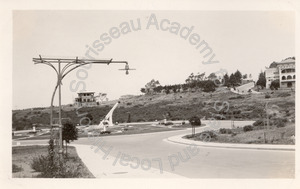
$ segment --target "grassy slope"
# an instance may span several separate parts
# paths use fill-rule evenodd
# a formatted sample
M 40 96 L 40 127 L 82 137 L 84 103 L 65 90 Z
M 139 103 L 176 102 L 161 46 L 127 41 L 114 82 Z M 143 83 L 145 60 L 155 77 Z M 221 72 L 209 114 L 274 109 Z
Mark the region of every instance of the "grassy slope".
M 220 90 L 217 92 L 212 93 L 212 98 L 209 93 L 199 92 L 190 93 L 192 92 L 171 94 L 165 95 L 166 94 L 146 95 L 136 96 L 125 99 L 121 99 L 121 103 L 115 111 L 113 115 L 113 120 L 119 122 L 127 122 L 129 112 L 130 113 L 132 122 L 141 121 L 149 121 L 160 120 L 164 118 L 163 115 L 168 112 L 172 115 L 170 119 L 188 119 L 192 116 L 196 115 L 200 117 L 204 117 L 209 118 L 218 112 L 213 107 L 215 101 L 228 102 L 230 107 L 228 112 L 224 115 L 226 119 L 245 120 L 254 120 L 258 119 L 262 116 L 264 106 L 266 102 L 269 102 L 269 106 L 274 105 L 278 105 L 280 109 L 276 116 L 285 117 L 289 119 L 295 119 L 295 93 L 290 91 L 286 92 L 280 91 L 276 91 L 272 94 L 270 99 L 265 99 L 265 94 L 245 95 L 238 99 L 232 99 L 239 96 L 227 90 Z M 24 110 L 13 111 L 13 127 L 20 129 L 27 129 L 32 127 L 32 123 L 47 124 L 49 123 L 49 109 L 42 109 L 32 110 L 28 109 Z M 115 102 L 107 102 L 97 107 L 83 108 L 78 111 L 81 113 L 90 113 L 93 117 L 92 124 L 98 124 L 109 111 Z M 70 118 L 75 124 L 79 124 L 82 117 L 78 117 L 74 107 L 64 106 L 62 116 Z M 278 97 L 282 94 L 286 94 L 288 93 L 292 96 Z M 57 117 L 57 107 L 55 116 Z M 204 104 L 205 101 L 209 103 Z

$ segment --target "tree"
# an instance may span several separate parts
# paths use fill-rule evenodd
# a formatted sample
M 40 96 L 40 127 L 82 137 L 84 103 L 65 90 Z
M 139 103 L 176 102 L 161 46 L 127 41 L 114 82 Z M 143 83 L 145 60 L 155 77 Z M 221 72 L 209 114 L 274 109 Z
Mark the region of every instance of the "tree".
M 170 89 L 168 87 L 165 91 L 166 94 L 169 94 L 170 93 Z
M 155 80 L 153 79 L 145 85 L 145 91 L 147 94 L 150 93 L 154 92 L 154 88 L 158 87 L 159 85 L 160 87 L 160 84 L 158 80 Z
M 235 77 L 233 73 L 232 73 L 229 78 L 229 84 L 233 86 L 236 86 L 237 84 L 237 82 Z
M 208 77 L 208 79 L 213 80 L 217 79 L 217 77 L 215 73 L 211 73 Z
M 91 121 L 93 120 L 93 116 L 89 113 L 85 116 Z
M 195 116 L 194 116 L 190 118 L 189 121 L 192 126 L 200 126 L 201 125 L 201 121 L 199 117 Z
M 209 80 L 205 81 L 202 82 L 204 82 L 203 85 L 203 91 L 206 92 L 211 92 L 215 91 L 215 87 L 216 87 L 213 81 Z
M 240 71 L 238 69 L 234 74 L 235 79 L 238 84 L 240 84 L 241 83 L 242 75 Z
M 146 89 L 145 88 L 141 88 L 141 90 L 139 90 L 143 93 L 146 93 Z
M 157 93 L 161 93 L 161 92 L 163 88 L 160 84 L 159 86 L 158 86 L 154 88 L 153 89 L 154 92 Z
M 247 79 L 247 74 L 245 74 L 244 76 L 243 74 L 243 79 Z
M 67 152 L 67 144 L 71 142 L 69 141 L 73 141 L 78 139 L 78 130 L 74 124 L 69 122 L 68 122 L 64 124 L 62 130 L 62 138 L 65 142 L 66 140 L 66 154 Z
M 197 81 L 202 81 L 204 79 L 205 73 L 205 72 L 201 74 L 199 74 L 199 73 L 195 76 Z
M 274 88 L 276 91 L 280 86 L 280 84 L 279 79 L 275 79 L 277 80 L 272 81 L 270 87 L 270 88 Z
M 224 81 L 223 82 L 225 86 L 229 87 L 229 77 L 227 73 L 224 75 L 224 79 L 223 77 Z
M 265 72 L 260 71 L 262 72 L 259 74 L 259 78 L 256 84 L 262 87 L 263 88 L 267 87 L 266 86 L 266 83 Z

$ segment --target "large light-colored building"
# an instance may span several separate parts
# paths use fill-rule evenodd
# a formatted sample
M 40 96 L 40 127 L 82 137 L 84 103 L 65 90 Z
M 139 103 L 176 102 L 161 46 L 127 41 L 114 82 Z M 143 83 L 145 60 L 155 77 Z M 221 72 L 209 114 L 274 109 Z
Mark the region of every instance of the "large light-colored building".
M 296 72 L 295 71 L 295 59 L 291 58 L 288 58 L 280 62 L 274 62 L 268 67 L 270 68 L 266 68 L 266 88 L 269 89 L 272 82 L 273 81 L 277 79 L 278 79 L 280 84 L 280 88 L 295 88 Z

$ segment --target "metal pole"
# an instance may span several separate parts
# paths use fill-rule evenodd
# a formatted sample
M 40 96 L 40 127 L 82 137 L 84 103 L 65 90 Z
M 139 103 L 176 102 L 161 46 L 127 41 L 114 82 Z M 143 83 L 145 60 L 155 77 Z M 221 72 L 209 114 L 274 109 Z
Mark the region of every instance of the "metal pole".
M 60 137 L 59 141 L 60 147 L 59 152 L 61 156 L 63 152 L 62 145 L 62 127 L 61 112 L 61 78 L 62 80 L 61 72 L 61 68 L 60 64 L 61 64 L 60 60 L 58 60 L 58 74 L 59 72 L 58 76 L 59 94 L 59 127 Z
M 58 87 L 57 83 L 53 92 L 51 100 L 50 113 L 50 120 L 51 134 L 51 138 L 53 141 L 53 103 L 55 94 Z M 57 77 L 59 77 L 58 75 Z
M 269 118 L 267 110 L 268 110 L 268 101 L 266 104 L 266 111 L 267 125 L 267 130 L 269 130 Z

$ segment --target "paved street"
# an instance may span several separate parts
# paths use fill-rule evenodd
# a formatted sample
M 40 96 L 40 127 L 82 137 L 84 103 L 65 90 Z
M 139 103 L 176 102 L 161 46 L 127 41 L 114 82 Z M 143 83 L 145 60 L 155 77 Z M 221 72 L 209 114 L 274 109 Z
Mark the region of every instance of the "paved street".
M 191 130 L 181 130 L 179 131 L 164 132 L 145 134 L 102 137 L 100 141 L 98 140 L 98 146 L 102 146 L 102 149 L 96 147 L 98 137 L 92 138 L 82 138 L 72 143 L 75 144 L 89 145 L 90 150 L 97 150 L 94 157 L 105 163 L 106 160 L 101 160 L 103 156 L 108 155 L 107 158 L 114 161 L 115 165 L 123 166 L 132 169 L 130 166 L 141 170 L 141 173 L 148 171 L 145 169 L 157 169 L 162 178 L 166 172 L 189 178 L 294 178 L 295 156 L 295 151 L 265 150 L 231 149 L 194 146 L 172 143 L 165 140 L 166 138 L 177 135 L 187 133 L 191 133 Z M 48 141 L 22 141 L 21 144 L 30 144 L 45 143 Z M 228 127 L 229 122 L 223 122 L 222 127 Z M 129 163 L 123 160 L 128 158 L 133 161 Z M 120 161 L 122 154 L 126 154 L 125 158 Z M 197 128 L 198 131 L 202 128 Z M 126 172 L 121 173 L 126 175 Z

